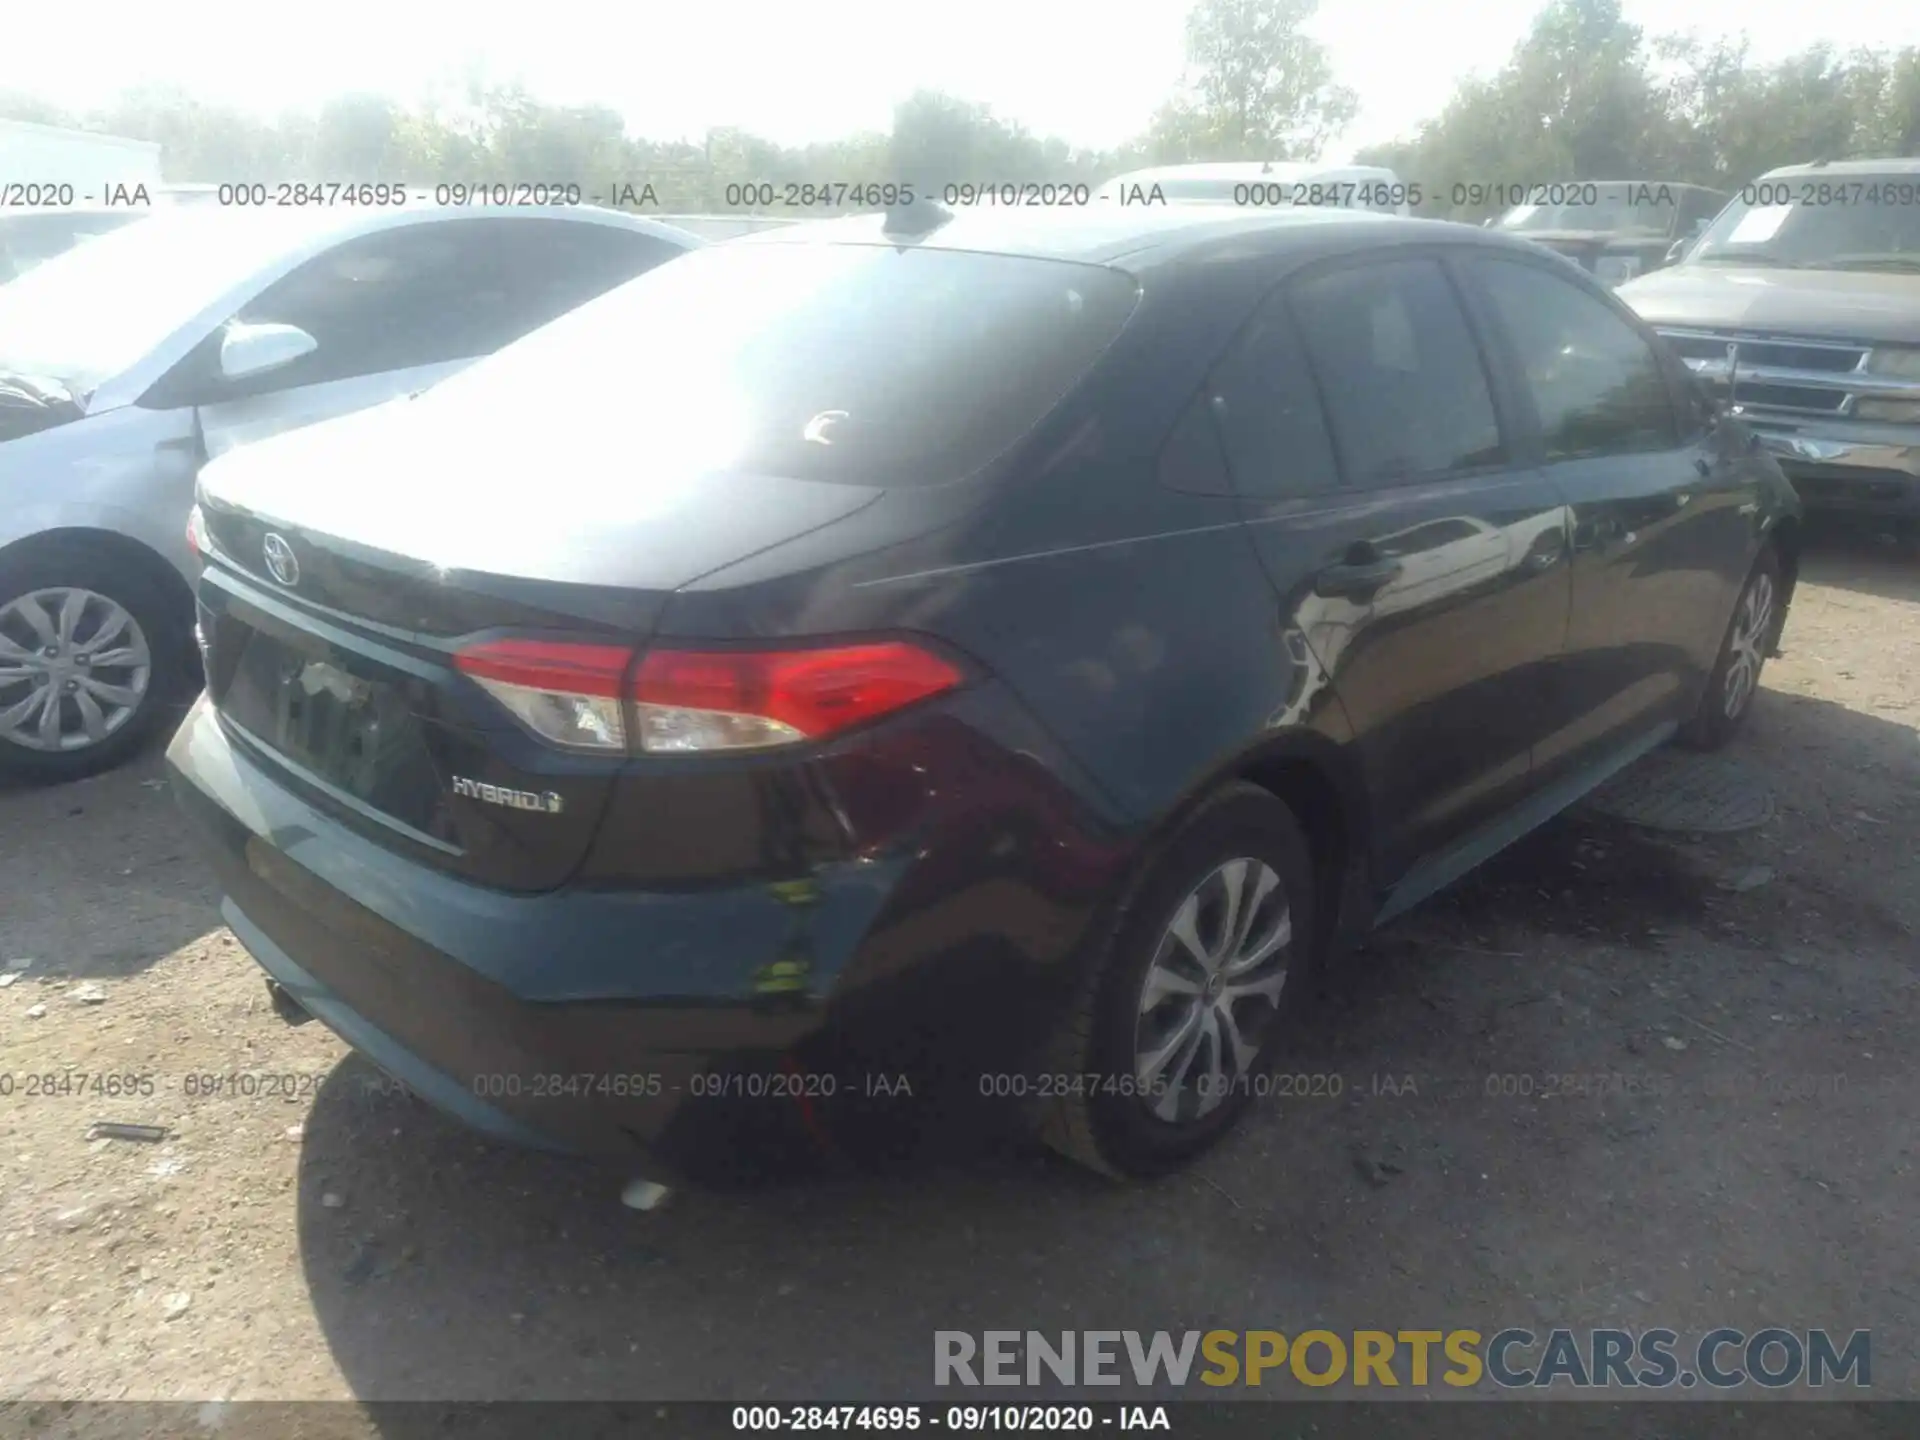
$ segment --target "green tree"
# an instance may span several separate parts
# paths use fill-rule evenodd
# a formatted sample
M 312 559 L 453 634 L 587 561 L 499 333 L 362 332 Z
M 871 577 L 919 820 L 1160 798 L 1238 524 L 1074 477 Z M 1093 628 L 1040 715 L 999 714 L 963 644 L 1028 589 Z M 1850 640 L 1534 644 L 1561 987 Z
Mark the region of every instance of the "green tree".
M 1876 117 L 1872 142 L 1883 155 L 1920 156 L 1920 48 L 1907 48 L 1891 60 Z
M 311 128 L 292 116 L 279 127 L 286 144 L 280 163 L 311 174 L 312 179 L 322 182 L 350 178 L 381 182 L 398 179 L 412 181 L 428 178 L 421 163 L 426 158 L 415 149 L 407 112 L 386 98 L 374 95 L 347 95 L 324 104 Z M 307 178 L 304 173 L 287 179 Z M 261 179 L 280 178 L 271 174 Z
M 1353 90 L 1335 81 L 1325 47 L 1304 30 L 1318 8 L 1318 0 L 1198 0 L 1186 21 L 1187 74 L 1181 89 L 1153 118 L 1144 148 L 1159 163 L 1194 160 L 1277 160 L 1314 157 L 1351 122 L 1359 103 Z
M 1635 179 L 1699 183 L 1730 191 L 1775 167 L 1814 159 L 1920 154 L 1920 50 L 1839 52 L 1819 45 L 1766 67 L 1752 64 L 1744 39 L 1669 37 L 1650 42 L 1623 19 L 1617 0 L 1552 0 L 1498 73 L 1462 84 L 1440 113 L 1411 139 L 1369 149 L 1360 159 L 1389 165 L 1428 188 L 1429 209 L 1448 214 L 1454 183 L 1480 184 L 1486 204 L 1455 209 L 1455 218 L 1478 219 L 1499 207 L 1483 187 L 1581 179 Z
M 1021 126 L 998 119 L 989 107 L 939 92 L 921 90 L 897 106 L 887 148 L 891 175 L 937 195 L 946 185 L 1019 184 L 1089 178 L 1097 167 L 1092 158 L 1071 149 L 1063 141 L 1039 139 Z
M 1680 150 L 1681 140 L 1640 30 L 1624 20 L 1618 0 L 1551 0 L 1499 72 L 1463 83 L 1436 119 L 1425 126 L 1413 141 L 1367 151 L 1361 158 L 1372 163 L 1391 163 L 1408 180 L 1420 182 L 1427 191 L 1425 209 L 1472 221 L 1497 212 L 1506 196 L 1502 188 L 1580 179 L 1686 179 L 1655 162 Z M 1455 186 L 1467 186 L 1463 205 L 1451 203 Z
M 403 180 L 409 183 L 555 181 L 609 197 L 618 185 L 651 186 L 659 210 L 723 210 L 729 183 L 912 180 L 929 187 L 968 182 L 1093 181 L 1152 162 L 1313 157 L 1354 115 L 1354 93 L 1335 81 L 1324 49 L 1305 30 L 1317 0 L 1198 0 L 1187 21 L 1187 75 L 1139 138 L 1109 153 L 1080 150 L 997 117 L 987 105 L 921 90 L 897 106 L 891 130 L 796 148 L 725 127 L 694 141 L 633 138 L 611 108 L 550 106 L 517 86 L 492 84 L 476 71 L 442 84 L 415 106 L 372 95 L 343 95 L 313 112 L 263 117 L 204 102 L 175 86 L 140 86 L 93 113 L 76 114 L 30 93 L 0 89 L 0 117 L 92 129 L 159 142 L 164 174 L 174 181 Z M 1618 0 L 1549 0 L 1504 65 L 1492 75 L 1469 79 L 1414 136 L 1362 152 L 1428 189 L 1428 212 L 1449 213 L 1452 184 L 1513 185 L 1568 179 L 1685 180 L 1731 189 L 1776 166 L 1813 159 L 1920 154 L 1920 50 L 1843 52 L 1817 46 L 1769 66 L 1754 66 L 1742 40 L 1648 39 L 1624 20 Z M 1497 207 L 1460 207 L 1457 218 L 1476 219 Z
M 63 127 L 75 127 L 76 119 L 61 108 L 32 94 L 10 89 L 0 89 L 0 119 L 4 119 Z

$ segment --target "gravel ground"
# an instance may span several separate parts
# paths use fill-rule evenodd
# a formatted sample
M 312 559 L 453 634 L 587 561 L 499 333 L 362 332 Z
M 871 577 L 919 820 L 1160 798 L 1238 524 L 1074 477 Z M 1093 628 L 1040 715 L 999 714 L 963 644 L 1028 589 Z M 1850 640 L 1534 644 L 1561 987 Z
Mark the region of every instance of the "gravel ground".
M 1619 1326 L 1872 1328 L 1875 1395 L 1920 1397 L 1913 1048 L 1920 894 L 1920 568 L 1855 543 L 1814 553 L 1740 756 L 1772 783 L 1778 812 L 1763 828 L 1725 837 L 1662 836 L 1574 814 L 1374 938 L 1289 1068 L 1339 1092 L 1265 1103 L 1236 1137 L 1192 1171 L 1146 1187 L 1111 1188 L 1045 1156 L 1000 1152 L 933 1160 L 889 1175 L 798 1178 L 690 1195 L 648 1215 L 617 1203 L 621 1177 L 586 1165 L 489 1146 L 385 1087 L 317 1024 L 290 1030 L 270 1013 L 256 969 L 218 921 L 213 889 L 177 822 L 155 752 L 116 774 L 61 788 L 0 790 L 0 961 L 32 960 L 0 994 L 0 1054 L 16 1082 L 0 1120 L 0 1397 L 35 1399 L 954 1398 L 931 1387 L 932 1331 L 950 1329 Z M 134 1093 L 25 1094 L 25 1076 L 136 1075 Z M 1651 1076 L 1656 1094 L 1567 1095 L 1549 1076 Z M 162 1144 L 87 1138 L 99 1119 L 167 1126 Z M 267 1077 L 200 1094 L 196 1075 Z

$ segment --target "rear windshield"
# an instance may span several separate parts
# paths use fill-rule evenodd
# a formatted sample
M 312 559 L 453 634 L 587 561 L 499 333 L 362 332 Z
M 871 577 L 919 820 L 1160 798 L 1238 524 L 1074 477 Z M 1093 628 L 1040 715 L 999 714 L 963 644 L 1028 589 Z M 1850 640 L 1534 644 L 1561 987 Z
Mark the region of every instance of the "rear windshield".
M 689 253 L 589 303 L 433 388 L 426 400 L 460 424 L 535 410 L 561 425 L 570 413 L 616 413 L 629 422 L 635 464 L 655 454 L 663 463 L 888 488 L 942 484 L 975 472 L 1002 454 L 1051 410 L 1116 337 L 1136 304 L 1137 282 L 1120 271 L 1068 262 L 884 245 L 737 242 Z

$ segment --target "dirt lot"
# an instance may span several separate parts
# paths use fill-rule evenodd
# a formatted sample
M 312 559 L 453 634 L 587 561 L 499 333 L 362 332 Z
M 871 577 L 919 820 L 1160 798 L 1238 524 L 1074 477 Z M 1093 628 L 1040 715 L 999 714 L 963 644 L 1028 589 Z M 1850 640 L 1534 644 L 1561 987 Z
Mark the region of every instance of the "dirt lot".
M 932 1388 L 932 1331 L 986 1329 L 1576 1325 L 1872 1328 L 1876 1395 L 1920 1397 L 1920 1186 L 1916 1182 L 1914 1025 L 1920 949 L 1920 565 L 1840 542 L 1814 555 L 1740 756 L 1770 777 L 1779 813 L 1759 831 L 1695 840 L 1571 816 L 1377 937 L 1290 1069 L 1338 1078 L 1339 1095 L 1271 1103 L 1196 1171 L 1139 1189 L 1112 1189 L 1042 1155 L 971 1155 L 887 1175 L 798 1180 L 689 1196 L 651 1215 L 618 1204 L 619 1177 L 575 1163 L 495 1148 L 377 1085 L 319 1025 L 289 1030 L 269 1012 L 257 971 L 219 923 L 208 878 L 178 826 L 155 753 L 117 774 L 60 789 L 0 791 L 0 959 L 33 961 L 0 995 L 0 1055 L 16 1082 L 0 1120 L 0 1396 L 43 1398 L 953 1398 Z M 152 1077 L 151 1094 L 26 1095 L 24 1076 L 83 1072 Z M 189 1094 L 192 1076 L 292 1076 L 291 1095 L 252 1093 Z M 1555 1094 L 1564 1076 L 1639 1075 L 1655 1093 Z M 96 1119 L 169 1126 L 163 1144 L 86 1139 Z

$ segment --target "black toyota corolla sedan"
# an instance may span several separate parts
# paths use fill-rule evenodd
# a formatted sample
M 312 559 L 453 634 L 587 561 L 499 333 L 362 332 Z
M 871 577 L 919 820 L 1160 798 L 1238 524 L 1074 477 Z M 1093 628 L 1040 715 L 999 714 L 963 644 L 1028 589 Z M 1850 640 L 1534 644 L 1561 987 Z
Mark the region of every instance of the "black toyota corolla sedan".
M 1346 212 L 1275 214 L 1132 208 L 1038 215 L 919 207 L 762 233 L 660 267 L 417 397 L 240 450 L 206 468 L 192 525 L 208 689 L 169 749 L 174 785 L 221 875 L 228 924 L 266 972 L 286 1018 L 317 1017 L 410 1088 L 493 1135 L 674 1166 L 731 1098 L 831 1134 L 842 1101 L 943 1084 L 997 1098 L 1061 1150 L 1112 1174 L 1163 1171 L 1215 1141 L 1243 1112 L 1341 943 L 1452 881 L 1669 737 L 1718 746 L 1745 720 L 1795 584 L 1798 507 L 1776 467 L 1604 287 L 1527 242 L 1458 226 Z

